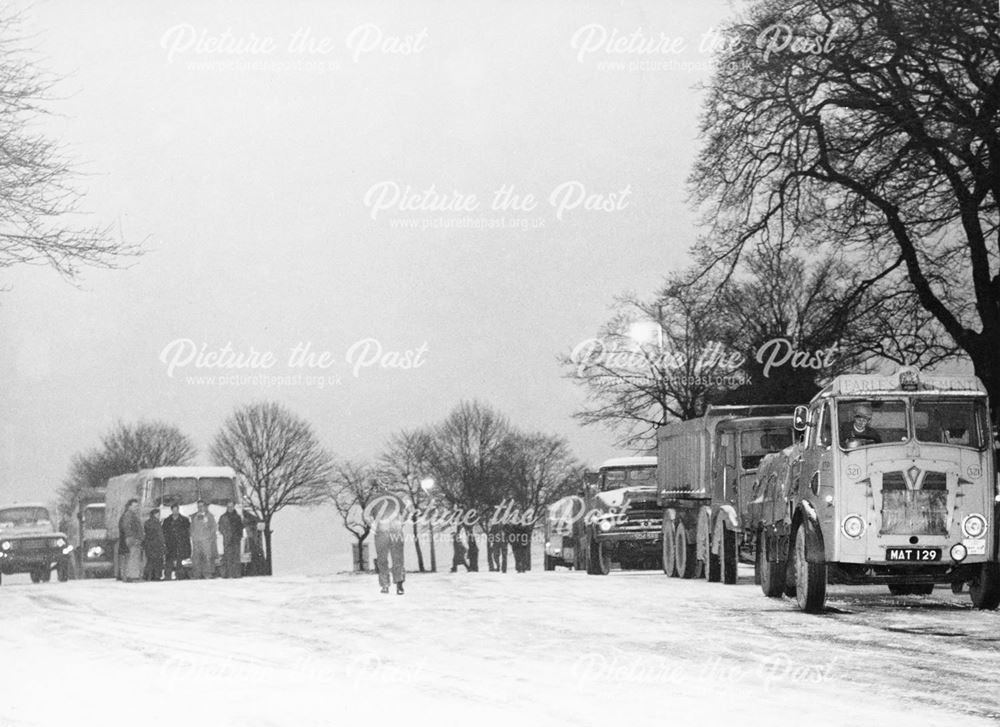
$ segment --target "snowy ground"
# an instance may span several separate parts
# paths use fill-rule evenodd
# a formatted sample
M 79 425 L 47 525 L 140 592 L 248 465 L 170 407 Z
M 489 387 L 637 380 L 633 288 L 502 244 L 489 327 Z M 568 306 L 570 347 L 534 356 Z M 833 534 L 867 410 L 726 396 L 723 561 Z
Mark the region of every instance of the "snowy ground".
M 373 576 L 304 576 L 126 585 L 108 580 L 31 585 L 26 577 L 6 577 L 0 591 L 0 725 L 144 724 L 257 725 L 406 724 L 466 725 L 715 724 L 730 718 L 744 724 L 857 725 L 992 724 L 1000 715 L 1000 614 L 971 611 L 967 599 L 940 587 L 931 598 L 891 597 L 884 588 L 834 588 L 825 616 L 797 613 L 790 601 L 765 599 L 744 570 L 738 587 L 666 578 L 660 573 L 619 573 L 602 578 L 562 570 L 554 572 L 409 575 L 406 596 L 380 595 Z

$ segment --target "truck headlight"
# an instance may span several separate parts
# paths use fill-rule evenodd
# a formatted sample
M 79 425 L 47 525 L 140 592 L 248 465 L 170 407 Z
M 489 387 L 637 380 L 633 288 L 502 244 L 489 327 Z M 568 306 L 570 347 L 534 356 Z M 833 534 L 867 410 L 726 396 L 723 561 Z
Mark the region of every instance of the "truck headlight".
M 100 558 L 104 555 L 104 551 L 103 547 L 99 546 L 94 546 L 89 548 L 87 552 L 87 559 L 96 559 Z
M 3 541 L 0 545 L 0 550 L 7 551 L 11 550 L 11 543 L 8 541 Z
M 847 537 L 854 539 L 860 538 L 864 531 L 865 525 L 863 518 L 856 514 L 851 514 L 846 517 L 842 524 L 842 530 Z
M 966 537 L 971 538 L 980 538 L 985 534 L 987 527 L 986 519 L 981 514 L 971 514 L 964 519 L 962 523 L 962 530 Z
M 613 526 L 612 520 L 608 519 L 602 519 L 599 523 L 599 527 L 603 532 L 607 532 L 611 530 Z
M 66 545 L 66 540 L 63 538 L 57 538 L 55 543 L 56 547 L 61 548 L 65 547 Z
M 956 562 L 961 562 L 967 557 L 967 549 L 963 544 L 959 543 L 952 546 L 950 553 L 951 558 Z

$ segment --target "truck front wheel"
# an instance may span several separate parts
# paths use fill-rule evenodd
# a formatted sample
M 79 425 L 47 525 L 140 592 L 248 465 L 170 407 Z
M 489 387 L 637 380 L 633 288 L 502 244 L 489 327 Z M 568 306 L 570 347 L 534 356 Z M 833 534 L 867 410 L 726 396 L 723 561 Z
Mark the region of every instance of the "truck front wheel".
M 811 527 L 808 521 L 803 521 L 796 531 L 794 550 L 796 582 L 796 599 L 800 609 L 807 613 L 818 613 L 822 611 L 825 604 L 826 584 L 827 576 L 825 563 L 811 563 L 807 560 L 806 551 L 807 528 Z
M 724 526 L 723 531 L 721 552 L 722 558 L 722 581 L 728 585 L 736 584 L 737 580 L 737 568 L 738 558 L 736 536 L 736 531 Z
M 609 575 L 611 568 L 611 563 L 610 556 L 607 552 L 602 543 L 596 541 L 596 539 L 592 539 L 590 546 L 590 566 L 588 573 L 594 575 Z

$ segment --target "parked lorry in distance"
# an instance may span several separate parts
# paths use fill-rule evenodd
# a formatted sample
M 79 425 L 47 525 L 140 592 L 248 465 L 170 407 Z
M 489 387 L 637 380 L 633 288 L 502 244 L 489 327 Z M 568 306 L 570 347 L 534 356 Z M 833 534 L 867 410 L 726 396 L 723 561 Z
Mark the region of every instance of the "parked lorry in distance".
M 111 478 L 107 483 L 105 519 L 108 539 L 112 543 L 115 574 L 119 574 L 121 563 L 118 553 L 121 546 L 119 539 L 119 522 L 128 501 L 134 498 L 138 500 L 141 519 L 145 520 L 152 508 L 159 508 L 162 522 L 170 515 L 172 506 L 177 505 L 181 514 L 190 518 L 197 510 L 197 501 L 203 500 L 217 522 L 226 509 L 226 502 L 235 502 L 236 512 L 242 517 L 243 511 L 241 494 L 235 471 L 229 467 L 207 466 L 174 466 L 152 468 Z M 250 560 L 249 539 L 245 536 L 241 542 L 241 561 L 245 569 Z M 217 534 L 215 561 L 217 567 L 223 548 L 221 534 Z M 184 567 L 190 567 L 189 559 Z
M 584 516 L 576 520 L 577 546 L 583 557 L 583 566 L 590 575 L 605 575 L 609 573 L 614 561 L 623 569 L 660 568 L 660 539 L 662 512 L 656 501 L 656 481 L 657 459 L 654 455 L 610 459 L 601 464 L 594 482 L 585 483 L 582 495 Z
M 76 495 L 71 516 L 72 532 L 67 533 L 73 545 L 77 578 L 110 577 L 114 572 L 114 543 L 108 537 L 106 518 L 105 488 L 87 488 Z
M 994 610 L 1000 603 L 1000 572 L 997 555 L 995 448 L 985 387 L 975 376 L 946 377 L 925 375 L 904 367 L 894 375 L 838 376 L 807 405 L 796 409 L 795 426 L 805 437 L 780 453 L 767 456 L 759 468 L 748 526 L 754 529 L 757 541 L 757 579 L 767 597 L 794 596 L 801 610 L 814 613 L 824 609 L 827 583 L 884 584 L 895 594 L 929 595 L 936 584 L 949 584 L 957 591 L 968 582 L 974 607 Z
M 545 570 L 553 570 L 558 566 L 575 569 L 586 569 L 582 560 L 583 556 L 578 545 L 578 534 L 580 530 L 576 521 L 582 517 L 584 504 L 581 496 L 569 495 L 548 506 L 544 519 Z M 582 490 L 597 484 L 599 473 L 595 470 L 588 470 L 583 477 Z
M 33 583 L 46 582 L 50 580 L 53 568 L 57 571 L 58 581 L 69 580 L 71 566 L 70 561 L 73 546 L 69 543 L 65 534 L 56 530 L 47 507 L 40 503 L 21 503 L 0 507 L 0 583 L 2 576 L 28 572 Z
M 792 444 L 792 405 L 710 406 L 703 417 L 668 424 L 659 428 L 657 434 L 659 467 L 657 473 L 657 502 L 663 510 L 661 545 L 663 570 L 669 576 L 687 578 L 704 577 L 711 581 L 735 584 L 737 577 L 737 565 L 740 559 L 753 563 L 752 537 L 745 524 L 753 494 L 752 489 L 760 462 L 767 454 L 779 451 Z

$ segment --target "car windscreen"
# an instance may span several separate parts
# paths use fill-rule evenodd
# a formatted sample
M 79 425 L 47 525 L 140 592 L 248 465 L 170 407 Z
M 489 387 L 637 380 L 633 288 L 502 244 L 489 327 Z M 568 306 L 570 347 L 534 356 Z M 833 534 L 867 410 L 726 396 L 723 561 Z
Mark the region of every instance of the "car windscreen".
M 106 528 L 105 508 L 103 506 L 99 507 L 88 507 L 83 510 L 83 527 L 86 529 L 101 529 Z
M 860 400 L 841 400 L 837 402 L 838 423 L 840 444 L 845 448 L 895 443 L 906 441 L 909 437 L 906 402 L 897 399 Z
M 0 528 L 6 528 L 30 526 L 50 523 L 50 518 L 47 509 L 40 507 L 17 507 L 13 508 L 7 508 L 0 510 Z
M 603 491 L 632 486 L 655 485 L 655 467 L 635 467 L 633 468 L 623 468 L 607 469 L 603 471 Z
M 981 401 L 955 399 L 951 400 L 936 398 L 915 399 L 913 406 L 914 425 L 917 438 L 920 442 L 954 444 L 980 449 L 985 446 L 988 438 L 988 428 L 985 404 Z

